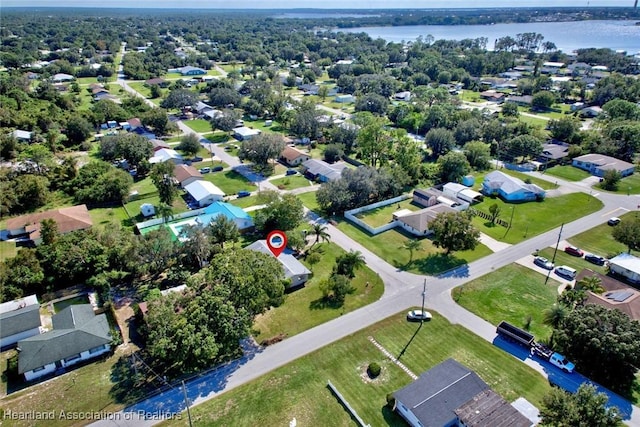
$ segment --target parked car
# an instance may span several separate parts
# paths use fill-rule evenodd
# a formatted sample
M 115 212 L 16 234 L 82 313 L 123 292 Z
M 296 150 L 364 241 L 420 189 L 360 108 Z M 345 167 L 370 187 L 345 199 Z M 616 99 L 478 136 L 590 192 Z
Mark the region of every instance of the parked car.
M 193 157 L 192 162 L 199 162 L 203 161 L 203 158 L 198 156 L 194 156 L 196 157 Z
M 575 279 L 577 272 L 576 270 L 570 267 L 562 265 L 563 266 L 560 266 L 555 269 L 555 273 L 560 276 L 571 280 Z
M 211 169 L 212 172 L 218 172 L 223 170 L 224 169 L 223 166 L 216 166 Z
M 230 146 L 225 146 L 224 149 L 226 151 L 231 151 L 232 149 L 232 147 Z
M 407 320 L 410 321 L 427 321 L 431 320 L 432 316 L 430 312 L 421 310 L 412 310 L 407 313 Z
M 567 253 L 574 256 L 581 257 L 584 255 L 584 252 L 580 249 L 578 247 L 572 246 L 568 246 L 563 250 Z
M 209 172 L 211 172 L 211 168 L 209 167 L 204 167 L 200 169 L 199 170 L 201 174 L 211 173 Z
M 287 169 L 286 173 L 284 174 L 288 176 L 297 174 L 297 171 L 294 169 Z
M 616 217 L 613 217 L 608 220 L 607 224 L 611 226 L 615 226 L 619 224 L 621 222 L 620 218 Z
M 585 254 L 584 259 L 594 264 L 599 265 L 601 266 L 605 264 L 606 260 L 604 257 L 588 253 L 590 254 Z
M 534 258 L 534 264 L 547 270 L 553 270 L 554 266 L 554 264 L 550 261 L 544 257 L 538 256 Z
M 246 191 L 242 190 L 244 191 L 240 191 L 237 193 L 237 197 L 240 198 L 246 197 L 250 196 L 250 192 L 248 191 Z

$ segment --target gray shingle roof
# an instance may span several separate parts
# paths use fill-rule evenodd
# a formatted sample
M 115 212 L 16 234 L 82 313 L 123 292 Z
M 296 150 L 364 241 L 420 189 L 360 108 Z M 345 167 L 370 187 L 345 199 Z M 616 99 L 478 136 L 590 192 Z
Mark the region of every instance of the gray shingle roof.
M 18 333 L 39 327 L 41 323 L 39 311 L 39 304 L 31 305 L 15 310 L 3 313 L 0 314 L 0 338 L 8 337 Z
M 452 359 L 448 359 L 424 373 L 415 381 L 393 394 L 397 401 L 405 405 L 420 421 L 424 427 L 440 427 L 447 424 L 456 418 L 455 410 L 489 387 L 477 374 Z
M 312 273 L 305 266 L 292 255 L 290 250 L 286 250 L 276 258 L 282 265 L 284 269 L 285 277 L 288 278 L 305 275 Z M 273 257 L 273 254 L 267 245 L 265 240 L 259 240 L 244 248 L 264 253 Z
M 109 325 L 105 314 L 95 315 L 90 304 L 71 305 L 52 317 L 55 330 L 19 341 L 18 345 L 20 349 L 18 365 L 18 370 L 20 374 L 57 361 L 64 359 L 111 342 Z

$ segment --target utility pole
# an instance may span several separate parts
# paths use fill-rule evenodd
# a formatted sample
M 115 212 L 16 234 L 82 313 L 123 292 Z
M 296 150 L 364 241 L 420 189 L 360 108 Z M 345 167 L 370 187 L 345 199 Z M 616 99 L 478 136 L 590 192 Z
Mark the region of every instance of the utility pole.
M 564 223 L 562 223 L 560 228 L 556 245 L 554 251 L 553 257 L 551 262 L 555 265 L 555 260 L 559 244 L 561 240 L 562 231 L 563 229 Z M 551 271 L 552 270 L 549 270 L 545 280 L 545 285 L 547 284 Z
M 189 424 L 190 427 L 192 427 L 192 421 L 190 411 L 190 406 L 188 398 L 185 383 L 183 379 L 182 384 L 182 386 L 184 397 L 186 407 L 188 416 Z
M 426 293 L 426 277 L 424 280 L 422 296 L 422 306 L 421 308 L 422 312 L 421 321 L 421 325 L 424 321 L 424 309 Z

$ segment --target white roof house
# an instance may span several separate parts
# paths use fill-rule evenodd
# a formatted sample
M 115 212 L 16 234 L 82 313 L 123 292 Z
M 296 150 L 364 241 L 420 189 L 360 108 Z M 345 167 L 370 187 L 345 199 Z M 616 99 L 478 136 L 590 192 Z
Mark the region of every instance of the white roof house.
M 199 180 L 191 183 L 184 188 L 198 204 L 201 207 L 207 206 L 216 201 L 222 201 L 224 196 L 224 192 L 209 181 Z
M 299 286 L 306 282 L 311 274 L 311 271 L 308 269 L 287 250 L 281 253 L 276 259 L 282 264 L 286 278 L 291 279 L 291 287 Z M 266 244 L 266 240 L 259 240 L 244 248 L 264 253 L 273 257 L 273 254 Z
M 32 137 L 32 132 L 27 131 L 23 130 L 14 130 L 12 134 L 17 140 L 26 141 L 30 141 Z
M 452 196 L 467 202 L 470 203 L 479 202 L 483 200 L 483 196 L 482 194 L 467 187 L 461 184 L 457 183 L 449 182 L 443 186 L 443 192 L 445 196 Z
M 149 164 L 162 163 L 170 160 L 177 164 L 183 164 L 183 157 L 178 153 L 174 150 L 169 148 L 163 148 L 158 150 L 154 154 L 154 156 L 149 159 Z
M 628 253 L 623 253 L 609 260 L 609 267 L 611 272 L 626 277 L 631 283 L 640 283 L 640 258 L 639 258 Z
M 234 129 L 234 137 L 239 140 L 242 141 L 248 140 L 255 136 L 260 134 L 262 132 L 259 130 L 243 126 Z

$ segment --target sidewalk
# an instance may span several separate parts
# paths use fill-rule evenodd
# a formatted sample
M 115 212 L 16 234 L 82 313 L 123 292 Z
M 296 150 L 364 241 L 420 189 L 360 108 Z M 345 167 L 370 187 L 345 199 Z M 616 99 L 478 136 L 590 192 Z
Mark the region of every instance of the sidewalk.
M 498 241 L 487 235 L 483 233 L 480 233 L 480 242 L 486 246 L 494 252 L 498 252 L 508 248 L 512 245 L 510 244 Z

